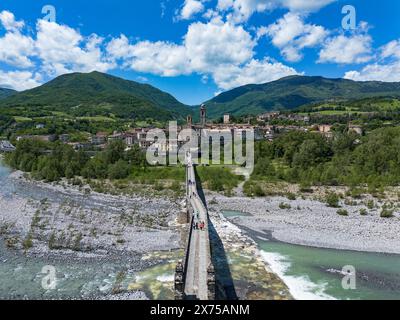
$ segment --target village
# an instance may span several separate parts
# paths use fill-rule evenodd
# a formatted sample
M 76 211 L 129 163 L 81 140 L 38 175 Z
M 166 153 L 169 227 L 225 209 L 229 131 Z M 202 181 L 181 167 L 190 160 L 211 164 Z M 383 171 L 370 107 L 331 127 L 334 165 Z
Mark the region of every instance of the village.
M 248 118 L 245 123 L 237 123 L 232 121 L 229 114 L 224 115 L 222 123 L 217 123 L 207 120 L 207 108 L 203 105 L 200 110 L 200 122 L 195 124 L 191 115 L 187 117 L 186 124 L 177 126 L 177 132 L 187 129 L 192 129 L 199 134 L 206 132 L 209 135 L 230 136 L 232 137 L 239 132 L 254 130 L 254 135 L 255 141 L 272 141 L 281 135 L 291 131 L 314 132 L 318 133 L 328 138 L 333 138 L 332 124 L 310 124 L 310 117 L 301 115 L 294 113 L 269 112 L 255 117 L 257 124 L 254 124 L 253 118 Z M 15 141 L 16 142 L 26 139 L 34 139 L 46 142 L 53 142 L 58 141 L 72 146 L 75 150 L 100 151 L 106 148 L 107 144 L 113 141 L 123 141 L 128 149 L 137 146 L 143 150 L 147 150 L 151 148 L 158 153 L 176 152 L 176 148 L 180 149 L 189 139 L 170 138 L 168 132 L 168 128 L 157 129 L 162 131 L 168 139 L 149 139 L 148 133 L 152 130 L 156 129 L 153 125 L 145 127 L 131 128 L 121 132 L 114 131 L 112 134 L 105 132 L 98 132 L 88 137 L 87 141 L 71 142 L 69 134 L 53 135 L 26 135 L 16 136 Z M 0 143 L 0 152 L 11 152 L 15 150 L 15 146 L 9 141 L 3 139 Z M 363 135 L 363 126 L 355 125 L 348 123 L 348 131 L 353 132 L 359 135 Z M 276 119 L 293 121 L 297 125 L 271 125 L 271 121 Z M 35 129 L 45 129 L 45 124 L 37 124 Z

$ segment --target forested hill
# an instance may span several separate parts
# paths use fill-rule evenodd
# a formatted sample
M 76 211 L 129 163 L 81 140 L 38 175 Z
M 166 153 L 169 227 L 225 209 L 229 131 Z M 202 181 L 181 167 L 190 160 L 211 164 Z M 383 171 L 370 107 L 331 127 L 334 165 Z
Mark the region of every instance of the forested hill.
M 4 88 L 0 88 L 0 100 L 3 99 L 4 99 L 16 93 L 16 91 L 9 89 Z
M 112 114 L 125 118 L 151 118 L 160 120 L 177 119 L 184 119 L 188 114 L 192 112 L 192 109 L 176 100 L 173 96 L 149 85 L 126 80 L 116 77 L 98 72 L 90 73 L 76 73 L 63 75 L 39 87 L 19 93 L 0 101 L 0 108 L 15 107 L 21 106 L 38 108 L 42 107 L 51 108 L 61 111 L 78 115 L 89 115 L 86 113 L 101 114 L 108 110 Z
M 291 76 L 273 82 L 257 85 L 246 85 L 220 94 L 206 103 L 209 116 L 213 118 L 217 118 L 222 116 L 227 113 L 235 116 L 250 115 L 254 115 L 273 110 L 290 110 L 313 103 L 325 101 L 340 100 L 359 99 L 375 97 L 400 97 L 400 83 L 370 82 L 356 82 L 351 80 L 341 79 L 329 79 L 321 77 Z

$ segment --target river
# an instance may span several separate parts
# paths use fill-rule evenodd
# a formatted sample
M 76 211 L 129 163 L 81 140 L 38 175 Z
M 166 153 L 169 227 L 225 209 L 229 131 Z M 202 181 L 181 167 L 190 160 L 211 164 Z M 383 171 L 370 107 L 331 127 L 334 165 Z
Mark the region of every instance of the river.
M 123 273 L 123 279 L 119 285 L 124 289 L 133 284 L 138 288 L 143 289 L 150 298 L 171 298 L 171 280 L 173 276 L 173 263 L 158 264 L 148 268 L 141 266 L 134 266 L 126 259 L 101 261 L 94 259 L 71 260 L 58 257 L 30 257 L 11 251 L 0 241 L 0 299 L 20 298 L 33 299 L 57 299 L 61 298 L 72 299 L 100 297 L 111 293 L 119 276 Z M 324 249 L 295 245 L 254 237 L 258 244 L 264 258 L 275 272 L 283 279 L 296 299 L 400 299 L 400 256 L 398 255 Z M 13 197 L 14 192 L 39 199 L 50 195 L 40 190 L 29 189 L 21 184 L 16 184 L 8 177 L 11 171 L 0 163 L 0 198 Z M 342 267 L 349 265 L 354 266 L 356 270 L 356 290 L 345 290 L 342 286 Z M 48 265 L 54 266 L 57 271 L 56 275 L 57 285 L 55 290 L 47 290 L 41 285 L 46 274 L 42 273 L 43 268 Z M 240 212 L 228 211 L 224 213 L 227 218 L 248 215 Z M 163 257 L 170 262 L 177 257 Z M 56 195 L 51 194 L 49 198 Z M 164 280 L 167 284 L 163 285 Z
M 257 243 L 265 260 L 271 267 L 285 282 L 296 299 L 328 299 L 351 300 L 400 300 L 400 255 L 350 251 L 310 247 L 279 242 L 273 239 L 269 240 L 255 236 L 254 239 Z M 343 289 L 342 281 L 345 276 L 342 269 L 346 266 L 353 266 L 356 271 L 356 289 Z M 222 213 L 229 219 L 236 216 L 246 216 L 247 214 L 240 212 L 226 211 Z
M 27 255 L 7 248 L 6 244 L 0 238 L 0 299 L 88 299 L 110 297 L 116 290 L 129 291 L 129 299 L 142 299 L 147 297 L 151 299 L 169 299 L 173 298 L 172 285 L 174 270 L 174 262 L 180 255 L 180 251 L 162 252 L 152 252 L 145 256 L 137 255 L 123 256 L 85 257 L 78 257 L 72 253 L 68 254 L 53 252 L 41 256 Z M 55 199 L 60 196 L 56 191 L 46 190 L 39 188 L 33 188 L 23 183 L 16 183 L 10 176 L 11 170 L 2 164 L 0 159 L 0 197 L 6 200 L 16 195 L 39 200 L 44 198 Z M 49 267 L 56 271 L 54 278 L 48 278 Z M 51 284 L 56 284 L 52 289 Z

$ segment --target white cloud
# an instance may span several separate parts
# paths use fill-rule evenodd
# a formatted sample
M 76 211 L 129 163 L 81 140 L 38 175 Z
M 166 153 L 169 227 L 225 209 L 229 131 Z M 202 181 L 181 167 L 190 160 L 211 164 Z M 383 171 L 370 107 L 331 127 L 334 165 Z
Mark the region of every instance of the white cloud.
M 14 14 L 8 11 L 4 11 L 0 12 L 0 21 L 4 28 L 8 31 L 17 31 L 23 28 L 24 26 L 24 22 L 22 21 L 16 21 L 15 18 Z
M 34 54 L 34 40 L 29 37 L 21 35 L 19 32 L 7 32 L 4 36 L 0 38 L 0 61 L 4 62 L 12 66 L 23 68 L 33 67 L 33 64 L 29 57 Z
M 360 71 L 350 71 L 345 74 L 344 78 L 353 80 L 358 81 L 373 81 L 396 82 L 400 82 L 400 61 L 387 64 L 379 64 L 377 63 L 368 65 Z
M 190 66 L 190 61 L 183 46 L 161 41 L 157 42 L 143 41 L 139 42 L 134 45 L 129 44 L 128 39 L 122 34 L 121 37 L 113 40 L 108 44 L 107 49 L 108 52 L 113 59 L 121 59 L 124 66 L 140 72 L 151 73 L 158 75 L 171 77 L 174 76 L 191 73 Z
M 72 72 L 88 72 L 96 70 L 104 72 L 113 68 L 115 66 L 111 63 L 106 61 L 100 48 L 103 39 L 94 34 L 85 38 L 77 31 L 67 26 L 48 21 L 40 20 L 37 25 L 37 40 L 35 44 L 38 55 L 41 60 L 43 70 L 50 75 L 55 76 L 65 73 Z
M 400 40 L 393 40 L 379 49 L 380 53 L 380 62 L 375 62 L 364 67 L 359 71 L 350 71 L 345 74 L 345 78 L 350 79 L 357 81 L 373 81 L 396 82 L 400 82 Z
M 384 60 L 384 58 L 395 57 L 400 59 L 400 40 L 394 40 L 385 45 L 381 48 L 381 56 Z
M 27 68 L 33 66 L 33 64 L 29 57 L 34 54 L 34 40 L 27 36 L 22 35 L 20 31 L 24 26 L 24 21 L 15 21 L 15 17 L 11 12 L 7 11 L 2 11 L 0 14 L 0 21 L 3 26 L 6 30 L 4 36 L 0 37 L 0 61 L 8 64 L 15 67 L 23 68 Z
M 233 11 L 232 19 L 237 22 L 247 21 L 254 13 L 259 12 L 263 12 L 268 10 L 272 10 L 278 8 L 286 8 L 294 12 L 306 13 L 311 12 L 315 12 L 331 3 L 335 2 L 337 0 L 218 0 L 217 8 L 221 11 Z
M 0 61 L 17 68 L 22 69 L 34 69 L 41 72 L 49 77 L 52 77 L 71 72 L 88 72 L 96 70 L 105 72 L 115 67 L 115 64 L 107 60 L 103 46 L 105 40 L 95 34 L 86 37 L 82 35 L 76 30 L 67 26 L 43 20 L 38 21 L 36 27 L 36 37 L 34 38 L 28 35 L 23 35 L 22 31 L 25 25 L 24 21 L 17 21 L 12 13 L 7 11 L 2 11 L 0 14 L 0 21 L 6 31 L 3 37 L 0 37 Z M 28 71 L 18 71 L 2 72 L 2 83 L 19 89 L 29 88 L 38 85 L 38 73 Z M 31 75 L 31 79 L 27 78 Z
M 231 88 L 236 83 L 244 84 L 245 82 L 258 83 L 283 75 L 294 74 L 294 70 L 277 63 L 253 60 L 254 50 L 256 43 L 248 32 L 241 27 L 228 22 L 223 22 L 218 16 L 207 23 L 193 23 L 189 26 L 188 31 L 183 40 L 182 44 L 177 44 L 166 42 L 157 42 L 141 41 L 130 45 L 128 38 L 122 35 L 108 44 L 107 51 L 113 60 L 122 60 L 124 65 L 136 71 L 151 73 L 164 76 L 173 76 L 197 73 L 204 76 L 211 75 L 218 86 L 224 89 Z
M 5 72 L 0 70 L 0 87 L 6 88 L 10 88 L 21 91 L 33 88 L 38 86 L 42 83 L 40 82 L 41 78 L 40 75 L 27 71 L 15 71 Z
M 42 20 L 37 21 L 35 36 L 21 35 L 25 22 L 16 21 L 12 14 L 1 12 L 0 20 L 8 31 L 0 40 L 0 60 L 12 66 L 28 69 L 0 73 L 1 85 L 22 90 L 34 87 L 40 84 L 43 79 L 71 72 L 88 72 L 96 70 L 105 72 L 119 65 L 140 72 L 170 77 L 198 73 L 204 80 L 210 78 L 222 89 L 229 89 L 238 85 L 271 81 L 290 74 L 296 74 L 295 70 L 280 63 L 274 62 L 267 57 L 260 60 L 254 58 L 257 41 L 243 27 L 229 20 L 224 21 L 215 10 L 207 14 L 210 20 L 206 23 L 196 22 L 189 25 L 188 30 L 181 43 L 141 41 L 132 44 L 125 35 L 106 41 L 97 35 L 84 36 L 79 31 L 68 26 Z
M 270 25 L 267 29 L 258 31 L 267 34 L 272 37 L 272 43 L 277 47 L 281 49 L 281 53 L 285 58 L 286 60 L 294 62 L 301 60 L 302 57 L 301 50 L 307 47 L 314 47 L 322 42 L 327 35 L 327 31 L 321 26 L 304 23 L 303 18 L 298 14 L 289 12 L 275 23 Z
M 254 54 L 253 51 L 255 44 L 250 34 L 241 26 L 236 26 L 228 22 L 223 22 L 219 19 L 214 19 L 207 24 L 201 23 L 195 23 L 190 26 L 184 40 L 184 45 L 191 62 L 192 70 L 202 72 L 210 72 L 216 65 L 227 64 L 232 64 L 236 65 L 241 64 L 251 59 Z
M 326 6 L 338 0 L 282 0 L 280 1 L 282 5 L 282 6 L 287 8 L 291 10 L 291 11 L 304 12 L 313 12 L 317 11 Z
M 244 85 L 251 84 L 259 84 L 277 80 L 286 76 L 299 74 L 296 70 L 280 63 L 274 62 L 266 58 L 261 61 L 253 59 L 243 66 L 225 65 L 218 66 L 213 72 L 213 76 L 215 81 L 221 89 L 227 90 Z
M 224 90 L 250 83 L 259 83 L 271 81 L 288 75 L 297 74 L 295 70 L 281 64 L 265 59 L 261 61 L 253 59 L 256 42 L 252 39 L 251 35 L 240 26 L 227 22 L 223 22 L 220 17 L 215 17 L 208 23 L 193 23 L 189 27 L 181 45 L 165 42 L 156 42 L 142 41 L 135 44 L 129 44 L 127 37 L 123 35 L 119 38 L 112 40 L 107 47 L 107 51 L 113 59 L 122 59 L 125 65 L 137 71 L 148 72 L 164 76 L 172 76 L 196 73 L 202 75 L 202 80 L 211 75 L 218 87 Z
M 344 64 L 365 63 L 369 61 L 373 58 L 372 53 L 372 38 L 368 33 L 368 24 L 365 22 L 361 22 L 357 31 L 349 36 L 342 34 L 327 39 L 322 49 L 319 54 L 319 63 L 335 63 Z
M 197 14 L 204 11 L 205 8 L 203 4 L 203 1 L 199 0 L 185 0 L 185 1 L 181 10 L 180 14 L 180 18 L 184 20 L 188 20 L 192 18 Z

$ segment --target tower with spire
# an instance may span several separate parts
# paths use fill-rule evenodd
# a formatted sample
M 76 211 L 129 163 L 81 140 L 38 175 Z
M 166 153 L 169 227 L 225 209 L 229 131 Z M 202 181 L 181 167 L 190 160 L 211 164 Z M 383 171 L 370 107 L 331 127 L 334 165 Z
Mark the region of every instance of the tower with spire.
M 206 125 L 206 119 L 207 113 L 205 104 L 202 104 L 200 110 L 200 125 L 203 129 Z

